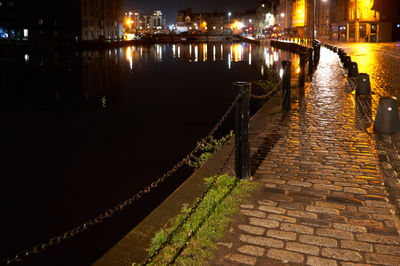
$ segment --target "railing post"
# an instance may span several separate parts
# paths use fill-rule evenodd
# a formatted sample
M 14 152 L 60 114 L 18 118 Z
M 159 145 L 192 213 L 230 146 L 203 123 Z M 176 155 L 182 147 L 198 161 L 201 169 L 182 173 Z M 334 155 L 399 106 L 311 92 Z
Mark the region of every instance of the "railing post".
M 290 111 L 290 105 L 291 93 L 290 89 L 291 75 L 291 61 L 282 61 L 283 74 L 282 79 L 282 113 L 285 113 Z
M 235 92 L 239 97 L 238 102 L 235 107 L 235 143 L 236 147 L 235 154 L 235 170 L 236 176 L 240 179 L 250 179 L 251 174 L 250 157 L 249 130 L 250 111 L 249 110 L 250 94 L 251 82 L 234 82 Z
M 308 51 L 309 52 L 308 57 L 309 60 L 308 61 L 309 71 L 308 69 L 308 74 L 311 76 L 313 72 L 313 48 L 309 48 Z

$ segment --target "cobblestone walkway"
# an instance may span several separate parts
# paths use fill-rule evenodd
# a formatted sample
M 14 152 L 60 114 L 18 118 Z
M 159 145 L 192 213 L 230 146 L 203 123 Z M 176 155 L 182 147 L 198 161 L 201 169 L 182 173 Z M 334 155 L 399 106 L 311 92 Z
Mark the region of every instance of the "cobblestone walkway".
M 269 125 L 260 135 L 268 139 L 272 134 L 277 141 L 254 175 L 254 180 L 261 183 L 262 188 L 241 206 L 240 213 L 235 219 L 231 229 L 218 244 L 217 257 L 208 262 L 212 265 L 278 265 L 282 264 L 333 265 L 400 265 L 400 237 L 398 231 L 398 219 L 394 212 L 394 208 L 389 201 L 373 140 L 360 127 L 356 117 L 354 100 L 345 87 L 346 82 L 342 74 L 339 60 L 333 52 L 322 48 L 320 62 L 311 84 L 305 90 L 305 95 L 292 105 L 292 110 L 283 121 L 279 119 Z

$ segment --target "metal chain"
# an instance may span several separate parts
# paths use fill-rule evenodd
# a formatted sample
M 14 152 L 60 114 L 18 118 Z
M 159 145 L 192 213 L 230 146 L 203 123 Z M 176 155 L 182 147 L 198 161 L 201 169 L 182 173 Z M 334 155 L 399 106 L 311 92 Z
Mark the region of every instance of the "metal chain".
M 203 143 L 206 143 L 208 139 L 212 138 L 215 133 L 230 114 L 236 104 L 241 96 L 239 94 L 231 104 L 220 120 L 217 123 L 211 130 L 207 136 L 199 141 L 193 150 L 185 157 L 163 175 L 130 198 L 118 204 L 92 219 L 62 234 L 50 239 L 46 242 L 38 244 L 31 248 L 21 251 L 12 257 L 0 259 L 0 265 L 9 265 L 13 263 L 24 261 L 33 254 L 38 254 L 43 252 L 50 247 L 55 246 L 68 239 L 70 239 L 79 234 L 87 230 L 93 226 L 102 222 L 107 218 L 111 218 L 114 214 L 122 211 L 127 207 L 133 204 L 137 200 L 149 193 L 161 183 L 162 183 L 184 165 L 189 163 L 190 159 L 194 156 L 195 153 L 199 151 Z
M 250 94 L 251 98 L 257 99 L 259 100 L 263 100 L 267 99 L 270 95 L 274 93 L 278 90 L 279 90 L 280 84 L 281 86 L 282 81 L 280 80 L 275 86 L 274 88 L 267 93 L 263 95 L 255 95 L 251 93 Z
M 203 193 L 198 199 L 194 205 L 190 210 L 190 211 L 175 229 L 169 233 L 166 239 L 146 260 L 142 265 L 146 265 L 152 262 L 153 259 L 170 243 L 172 239 L 178 232 L 182 227 L 190 218 L 197 209 L 213 186 L 214 186 L 216 182 L 218 177 L 222 172 L 231 158 L 236 148 L 236 144 L 222 166 L 219 170 L 216 175 Z

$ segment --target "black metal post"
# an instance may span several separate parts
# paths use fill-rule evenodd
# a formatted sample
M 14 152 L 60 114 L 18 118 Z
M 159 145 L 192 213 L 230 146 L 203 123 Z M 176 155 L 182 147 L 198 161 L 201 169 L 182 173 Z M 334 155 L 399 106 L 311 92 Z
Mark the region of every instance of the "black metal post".
M 247 82 L 234 82 L 235 91 L 236 95 L 239 95 L 239 100 L 235 107 L 235 143 L 236 147 L 235 154 L 235 170 L 236 176 L 240 179 L 250 179 L 251 174 L 250 157 L 249 130 L 249 125 L 250 113 L 249 108 L 251 83 Z
M 313 72 L 313 48 L 309 48 L 308 51 L 309 53 L 308 58 L 309 58 L 308 63 L 309 71 L 308 69 L 308 74 L 311 76 Z
M 291 99 L 290 83 L 291 81 L 291 61 L 282 61 L 283 74 L 282 79 L 282 113 L 288 112 L 290 111 Z

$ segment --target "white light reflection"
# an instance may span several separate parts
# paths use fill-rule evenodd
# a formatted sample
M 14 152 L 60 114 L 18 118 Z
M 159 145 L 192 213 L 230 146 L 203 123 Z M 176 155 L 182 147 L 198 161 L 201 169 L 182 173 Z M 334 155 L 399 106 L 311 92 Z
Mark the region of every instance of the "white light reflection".
M 253 46 L 249 45 L 249 65 L 253 64 L 252 63 L 252 47 Z
M 28 62 L 29 60 L 29 55 L 27 54 L 25 54 L 24 57 L 25 62 Z
M 274 51 L 273 54 L 273 61 L 276 62 L 279 60 L 279 55 L 278 51 Z
M 180 46 L 178 46 L 177 52 L 178 58 L 182 57 L 180 56 L 181 52 Z
M 176 58 L 176 46 L 174 43 L 172 46 L 172 52 L 173 58 Z
M 283 77 L 283 68 L 280 68 L 279 73 L 280 78 L 282 79 Z
M 127 47 L 126 52 L 126 59 L 127 59 L 129 63 L 129 67 L 131 71 L 133 68 L 133 60 L 132 53 L 132 49 L 131 47 Z
M 144 48 L 140 47 L 140 59 L 142 59 L 143 55 L 143 49 Z
M 220 60 L 223 61 L 223 44 L 221 44 L 221 53 Z
M 263 77 L 264 73 L 264 67 L 265 66 L 261 65 L 261 74 Z
M 190 43 L 189 48 L 189 55 L 191 59 L 192 56 L 192 46 Z
M 196 45 L 194 49 L 194 57 L 195 55 L 194 61 L 197 62 L 198 62 L 198 46 Z
M 213 45 L 213 61 L 216 61 L 216 47 L 217 46 Z
M 231 64 L 232 60 L 231 53 L 228 53 L 228 69 L 231 69 Z

